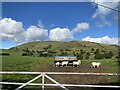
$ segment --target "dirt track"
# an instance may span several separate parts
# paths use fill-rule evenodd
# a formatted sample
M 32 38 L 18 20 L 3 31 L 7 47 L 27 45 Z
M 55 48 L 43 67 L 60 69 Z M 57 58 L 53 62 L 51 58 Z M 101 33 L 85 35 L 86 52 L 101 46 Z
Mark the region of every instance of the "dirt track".
M 102 84 L 107 83 L 107 76 L 90 76 L 86 75 L 88 76 L 78 75 L 49 75 L 56 80 L 61 83 L 68 84 Z M 111 67 L 102 66 L 98 68 L 90 68 L 90 66 L 81 65 L 78 67 L 74 67 L 70 66 L 66 67 L 56 67 L 52 65 L 48 65 L 50 66 L 40 66 L 35 69 L 35 71 L 44 72 L 85 72 L 83 73 L 88 72 L 86 73 L 91 72 L 106 72 L 107 69 Z M 50 81 L 46 81 L 47 84 L 49 82 L 50 84 Z
M 56 67 L 53 65 L 48 65 L 44 66 L 40 66 L 35 68 L 35 71 L 46 72 L 106 72 L 108 68 L 109 69 L 111 67 L 103 66 L 102 66 L 98 68 L 90 68 L 90 66 L 86 65 L 81 65 L 77 67 L 67 66 L 66 68 L 65 66 L 63 67 L 59 66 L 61 67 Z

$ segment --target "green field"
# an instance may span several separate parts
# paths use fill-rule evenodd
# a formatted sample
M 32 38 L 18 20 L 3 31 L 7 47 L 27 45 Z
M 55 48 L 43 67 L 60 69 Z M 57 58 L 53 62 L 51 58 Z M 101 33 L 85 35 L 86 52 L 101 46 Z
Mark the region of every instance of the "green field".
M 94 71 L 95 72 L 100 72 L 117 73 L 119 72 L 118 68 L 120 67 L 118 64 L 118 60 L 114 57 L 116 55 L 118 47 L 113 45 L 106 45 L 93 43 L 83 42 L 79 42 L 81 43 L 79 44 L 83 46 L 78 46 L 79 45 L 75 43 L 77 42 L 69 42 L 71 43 L 65 42 L 67 43 L 61 42 L 33 42 L 22 45 L 18 46 L 16 51 L 16 47 L 10 49 L 2 50 L 2 53 L 8 53 L 11 55 L 5 56 L 0 56 L 0 61 L 2 64 L 2 71 L 27 71 L 34 72 L 38 70 L 39 71 L 41 71 L 42 67 L 44 67 L 42 71 L 45 69 L 49 71 L 50 68 L 52 68 L 51 70 L 63 69 L 64 71 L 68 71 L 64 69 L 66 68 L 69 71 L 69 68 L 70 68 L 75 71 L 76 70 L 76 67 L 69 67 L 68 68 L 65 67 L 61 68 L 63 67 L 56 68 L 54 65 L 54 55 L 51 57 L 41 57 L 36 55 L 28 56 L 22 56 L 23 53 L 22 49 L 26 49 L 27 48 L 30 50 L 44 50 L 42 49 L 50 44 L 53 46 L 49 48 L 49 50 L 53 50 L 57 52 L 56 54 L 59 55 L 59 50 L 62 49 L 65 51 L 65 49 L 71 49 L 68 52 L 70 56 L 74 49 L 77 52 L 82 49 L 83 50 L 90 53 L 92 48 L 97 49 L 97 48 L 101 50 L 113 51 L 114 56 L 112 58 L 108 59 L 101 59 L 97 60 L 92 57 L 95 55 L 91 55 L 90 57 L 91 58 L 87 60 L 83 58 L 83 60 L 81 60 L 82 64 L 81 63 L 82 67 L 85 67 L 85 69 L 89 69 L 86 71 L 90 72 Z M 25 82 L 36 76 L 37 75 L 17 75 L 19 76 L 13 75 L 3 75 L 2 80 L 5 81 L 21 82 Z M 108 80 L 106 84 L 120 84 L 120 83 L 117 76 L 113 76 L 111 77 L 107 77 L 107 81 Z M 94 61 L 101 62 L 102 65 L 101 65 L 100 69 L 90 69 L 91 62 L 93 62 Z M 2 86 L 5 88 L 10 88 L 12 87 L 10 86 Z M 81 67 L 78 67 L 78 69 L 81 69 Z M 84 72 L 84 68 L 83 68 L 82 72 Z M 15 87 L 16 86 L 12 86 L 14 89 Z M 38 81 L 36 82 L 42 82 L 40 81 L 42 80 Z M 85 47 L 82 47 L 84 46 L 85 44 Z M 73 69 L 75 68 L 75 70 Z

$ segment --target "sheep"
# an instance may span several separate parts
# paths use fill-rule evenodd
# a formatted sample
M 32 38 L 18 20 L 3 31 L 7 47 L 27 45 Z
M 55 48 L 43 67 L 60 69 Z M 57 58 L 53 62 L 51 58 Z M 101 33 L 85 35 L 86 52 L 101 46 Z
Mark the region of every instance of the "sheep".
M 73 68 L 76 64 L 78 67 L 81 63 L 81 61 L 80 60 L 76 61 L 73 61 Z
M 93 65 L 90 67 L 97 68 L 102 64 L 99 62 L 92 62 L 91 64 Z
M 66 65 L 67 67 L 68 61 L 63 61 L 62 64 L 62 66 Z
M 60 65 L 59 61 L 58 63 L 57 61 L 55 64 L 56 67 Z

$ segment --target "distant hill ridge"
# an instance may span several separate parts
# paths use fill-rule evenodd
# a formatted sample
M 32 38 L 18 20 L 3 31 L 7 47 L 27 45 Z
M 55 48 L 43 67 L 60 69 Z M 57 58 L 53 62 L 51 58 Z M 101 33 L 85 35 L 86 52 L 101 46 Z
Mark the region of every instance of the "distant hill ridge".
M 97 49 L 101 49 L 102 50 L 103 49 L 112 51 L 110 50 L 115 51 L 116 51 L 118 46 L 117 45 L 103 44 L 98 43 L 94 42 L 79 41 L 74 41 L 66 42 L 52 41 L 38 41 L 34 42 L 31 42 L 20 45 L 16 47 L 10 48 L 11 49 L 9 50 L 14 49 L 16 48 L 20 50 L 28 48 L 30 50 L 42 50 L 46 48 L 48 48 L 50 50 L 59 50 L 63 49 L 62 50 L 69 49 L 73 50 L 71 51 L 79 49 L 80 51 L 80 49 L 85 50 L 87 51 L 93 49 L 91 48 Z

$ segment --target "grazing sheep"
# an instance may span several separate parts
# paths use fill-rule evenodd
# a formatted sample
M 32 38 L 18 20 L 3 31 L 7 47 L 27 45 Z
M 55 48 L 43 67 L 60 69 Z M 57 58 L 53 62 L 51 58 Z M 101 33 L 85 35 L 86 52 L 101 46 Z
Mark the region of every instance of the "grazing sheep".
M 60 65 L 59 61 L 58 63 L 57 61 L 55 64 L 56 67 Z
M 68 61 L 63 61 L 62 64 L 62 68 L 65 64 L 66 67 L 68 63 Z
M 97 68 L 102 64 L 99 62 L 92 62 L 91 64 L 93 65 L 90 67 Z
M 81 63 L 81 61 L 79 60 L 77 61 L 73 61 L 73 66 L 77 65 L 78 67 Z

